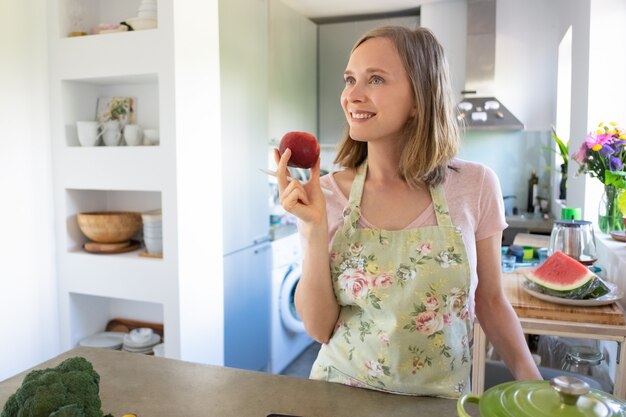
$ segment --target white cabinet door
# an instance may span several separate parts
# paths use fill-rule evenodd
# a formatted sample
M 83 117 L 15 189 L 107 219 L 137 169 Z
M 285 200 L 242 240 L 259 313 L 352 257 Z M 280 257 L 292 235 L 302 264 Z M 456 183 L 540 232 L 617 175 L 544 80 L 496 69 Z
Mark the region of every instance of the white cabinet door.
M 231 254 L 224 257 L 224 357 L 224 366 L 259 371 L 264 371 L 268 369 L 270 355 L 271 281 L 271 244 L 266 243 L 248 248 Z
M 267 5 L 265 0 L 224 0 L 219 2 L 220 10 L 220 45 L 222 148 L 224 216 L 224 254 L 247 247 L 268 234 L 269 229 L 268 178 L 258 170 L 267 165 L 268 121 L 267 52 L 268 48 Z

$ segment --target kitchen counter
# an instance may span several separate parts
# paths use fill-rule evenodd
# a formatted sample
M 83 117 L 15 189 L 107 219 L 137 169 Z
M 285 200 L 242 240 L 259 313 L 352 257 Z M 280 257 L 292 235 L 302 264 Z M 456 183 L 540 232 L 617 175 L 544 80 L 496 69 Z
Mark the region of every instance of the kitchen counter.
M 541 215 L 537 215 L 525 213 L 526 214 L 510 215 L 505 218 L 509 228 L 524 229 L 528 230 L 531 233 L 545 233 L 549 234 L 552 230 L 554 219 L 552 218 L 544 219 Z
M 41 368 L 55 366 L 65 359 L 74 356 L 82 356 L 89 360 L 100 375 L 100 392 L 103 412 L 119 417 L 127 413 L 133 413 L 140 417 L 180 416 L 187 417 L 264 417 L 272 413 L 286 414 L 305 417 L 381 417 L 452 416 L 456 415 L 456 401 L 447 399 L 393 395 L 326 382 L 200 364 L 111 350 L 79 347 L 64 353 L 36 367 Z M 0 382 L 0 409 L 21 384 L 26 372 Z

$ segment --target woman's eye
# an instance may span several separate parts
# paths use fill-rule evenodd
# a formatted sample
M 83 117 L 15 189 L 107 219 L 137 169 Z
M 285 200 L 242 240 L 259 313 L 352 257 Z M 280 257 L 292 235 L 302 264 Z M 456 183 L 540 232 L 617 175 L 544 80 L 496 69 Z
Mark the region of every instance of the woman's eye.
M 344 77 L 344 79 L 345 83 L 349 85 L 353 85 L 355 83 L 355 79 L 353 77 L 347 76 L 348 77 Z
M 372 80 L 371 78 L 370 83 L 375 85 L 382 84 L 384 80 L 382 78 L 378 77 L 372 77 Z

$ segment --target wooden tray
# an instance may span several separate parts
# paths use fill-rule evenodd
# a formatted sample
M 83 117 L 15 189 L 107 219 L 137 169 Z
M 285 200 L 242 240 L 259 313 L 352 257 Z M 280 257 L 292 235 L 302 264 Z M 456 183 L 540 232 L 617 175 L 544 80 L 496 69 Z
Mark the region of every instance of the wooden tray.
M 120 246 L 113 245 L 107 246 L 106 244 L 102 245 L 87 243 L 82 248 L 87 252 L 97 254 L 116 254 L 130 252 L 135 250 L 140 247 L 140 242 L 135 240 L 131 240 L 129 244 L 125 246 Z
M 503 274 L 502 284 L 505 294 L 519 317 L 528 318 L 553 320 L 614 325 L 622 325 L 626 324 L 626 320 L 624 316 L 624 312 L 618 303 L 603 306 L 577 307 L 557 304 L 541 300 L 528 294 L 522 289 L 520 284 L 525 279 L 521 273 L 514 272 Z

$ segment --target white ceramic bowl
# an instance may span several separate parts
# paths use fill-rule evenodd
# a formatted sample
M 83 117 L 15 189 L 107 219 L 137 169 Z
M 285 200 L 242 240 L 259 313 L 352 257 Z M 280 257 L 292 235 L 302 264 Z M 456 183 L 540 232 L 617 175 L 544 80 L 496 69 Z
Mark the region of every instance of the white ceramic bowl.
M 138 14 L 138 18 L 147 19 L 151 19 L 155 20 L 157 19 L 157 15 L 156 11 L 139 11 Z
M 153 29 L 157 27 L 157 20 L 153 18 L 148 18 L 134 17 L 126 20 L 126 24 L 127 23 L 136 31 L 149 29 Z M 144 135 L 147 133 L 144 131 Z
M 161 232 L 144 232 L 143 236 L 145 240 L 146 239 L 157 240 L 162 240 L 163 236 Z
M 156 129 L 145 129 L 144 132 L 144 139 L 146 144 L 149 145 L 158 145 L 160 141 L 159 131 Z
M 154 331 L 150 328 L 137 328 L 130 331 L 129 334 L 130 340 L 135 343 L 140 344 L 148 342 L 152 337 Z
M 144 242 L 146 247 L 146 251 L 151 254 L 161 254 L 163 250 L 162 247 L 163 243 L 162 238 L 153 238 L 144 236 Z

